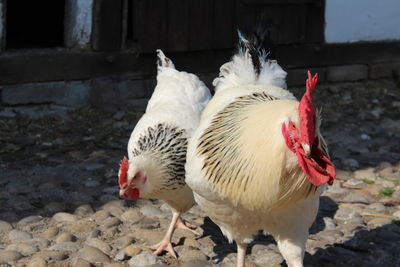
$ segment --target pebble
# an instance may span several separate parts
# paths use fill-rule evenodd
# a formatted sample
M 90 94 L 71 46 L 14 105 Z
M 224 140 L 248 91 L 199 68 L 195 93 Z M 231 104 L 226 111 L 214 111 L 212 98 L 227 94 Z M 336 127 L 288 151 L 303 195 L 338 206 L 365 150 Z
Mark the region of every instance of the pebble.
M 63 212 L 58 212 L 60 213 L 56 213 L 53 217 L 54 220 L 58 222 L 73 222 L 77 221 L 77 216 L 72 214 Z
M 359 162 L 356 160 L 352 158 L 345 158 L 347 159 L 342 159 L 342 164 L 344 164 L 346 166 L 351 168 L 352 169 L 360 168 L 359 167 Z
M 126 252 L 125 250 L 122 250 L 116 254 L 114 258 L 115 261 L 123 261 L 128 259 L 129 257 Z
M 350 179 L 343 183 L 344 188 L 345 187 L 354 189 L 358 189 L 362 188 L 367 185 L 367 184 L 362 181 L 361 181 L 357 179 Z
M 206 261 L 207 259 L 207 257 L 201 250 L 190 247 L 179 246 L 174 248 L 176 252 L 179 256 L 180 258 L 183 262 L 193 260 L 197 260 Z
M 85 168 L 86 171 L 93 171 L 102 169 L 106 166 L 104 164 L 98 163 L 91 163 L 85 166 Z
M 143 250 L 140 247 L 136 246 L 129 245 L 131 246 L 127 246 L 124 250 L 128 256 L 135 256 L 141 253 L 142 251 Z
M 151 266 L 155 264 L 163 264 L 165 263 L 161 258 L 151 254 L 140 254 L 131 258 L 128 263 L 130 267 L 147 267 Z
M 41 233 L 41 236 L 45 238 L 52 238 L 56 236 L 59 232 L 59 228 L 55 226 L 52 226 Z
M 47 267 L 47 264 L 45 260 L 41 258 L 37 257 L 32 258 L 27 264 L 26 267 Z
M 11 231 L 13 228 L 11 224 L 5 221 L 0 221 L 0 233 L 3 233 Z
M 394 219 L 400 220 L 400 211 L 397 211 L 392 214 L 392 215 Z
M 110 217 L 111 214 L 108 211 L 104 210 L 100 210 L 98 211 L 92 215 L 93 220 L 94 219 L 97 224 L 101 224 L 106 218 Z
M 134 239 L 128 236 L 124 236 L 119 238 L 114 241 L 113 246 L 114 247 L 117 249 L 121 249 L 126 247 L 134 243 Z
M 375 180 L 377 176 L 375 172 L 374 168 L 368 168 L 366 169 L 358 170 L 354 172 L 354 176 L 356 179 L 360 179 L 360 180 L 364 179 Z
M 22 255 L 16 251 L 0 250 L 0 264 L 12 263 L 13 262 L 17 261 L 22 258 Z
M 110 217 L 106 219 L 102 224 L 105 228 L 110 228 L 116 226 L 117 226 L 122 223 L 121 222 L 118 218 L 114 217 Z
M 26 225 L 38 222 L 44 218 L 42 216 L 38 216 L 34 215 L 35 216 L 29 216 L 22 219 L 18 222 L 18 225 L 24 227 L 22 226 L 26 226 Z
M 93 212 L 94 212 L 92 208 L 89 204 L 85 204 L 80 206 L 75 209 L 74 214 L 81 217 L 85 216 L 89 214 L 93 214 Z
M 350 203 L 361 203 L 368 204 L 371 202 L 368 199 L 363 196 L 356 193 L 351 193 L 353 194 L 349 194 L 342 199 L 343 202 Z
M 376 228 L 377 227 L 381 227 L 385 225 L 390 224 L 392 223 L 392 219 L 388 218 L 375 218 L 367 222 L 367 224 L 368 226 Z
M 324 217 L 323 220 L 325 225 L 325 229 L 331 230 L 336 228 L 336 224 L 332 218 L 328 217 Z
M 65 251 L 55 251 L 43 250 L 45 251 L 36 252 L 38 253 L 34 254 L 34 257 L 38 257 L 48 262 L 53 261 L 59 261 L 63 260 L 67 258 L 67 255 Z
M 65 232 L 65 233 L 60 234 L 56 239 L 55 242 L 58 244 L 68 242 L 76 242 L 77 238 L 73 235 L 70 233 Z
M 29 232 L 14 229 L 9 232 L 9 238 L 12 242 L 27 241 L 32 239 L 32 234 L 28 233 Z
M 79 258 L 74 258 L 76 259 L 71 260 L 71 267 L 90 267 L 92 266 L 90 262 L 87 261 Z
M 80 258 L 92 263 L 108 263 L 110 262 L 110 258 L 100 250 L 97 248 L 89 246 L 84 246 L 83 248 L 79 250 L 77 255 L 79 259 Z
M 121 220 L 125 222 L 128 222 L 133 224 L 139 221 L 143 218 L 142 214 L 136 209 L 130 209 L 126 211 L 121 215 Z
M 32 245 L 23 243 L 19 243 L 17 244 L 12 244 L 7 247 L 6 250 L 15 251 L 19 252 L 21 255 L 26 256 L 32 255 L 38 251 L 38 248 Z
M 111 264 L 106 264 L 102 266 L 104 267 L 125 267 L 125 265 L 118 263 L 109 263 Z
M 92 247 L 98 248 L 99 249 L 106 254 L 109 254 L 111 251 L 111 247 L 105 242 L 97 238 L 91 238 L 86 241 L 86 244 Z
M 160 209 L 153 206 L 147 205 L 140 208 L 140 212 L 145 216 L 150 217 L 166 217 L 165 213 L 163 213 Z
M 56 244 L 50 247 L 49 246 L 49 250 L 58 251 L 70 251 L 75 252 L 79 250 L 80 246 L 77 244 L 73 242 L 63 242 L 65 243 Z

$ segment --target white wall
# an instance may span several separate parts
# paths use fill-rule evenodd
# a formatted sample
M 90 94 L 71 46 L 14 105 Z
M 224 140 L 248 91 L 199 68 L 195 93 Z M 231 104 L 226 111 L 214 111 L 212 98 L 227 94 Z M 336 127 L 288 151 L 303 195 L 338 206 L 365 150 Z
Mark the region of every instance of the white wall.
M 390 40 L 400 40 L 400 0 L 326 0 L 326 4 L 325 17 L 326 21 L 325 34 L 325 40 L 329 43 L 348 42 L 367 41 Z

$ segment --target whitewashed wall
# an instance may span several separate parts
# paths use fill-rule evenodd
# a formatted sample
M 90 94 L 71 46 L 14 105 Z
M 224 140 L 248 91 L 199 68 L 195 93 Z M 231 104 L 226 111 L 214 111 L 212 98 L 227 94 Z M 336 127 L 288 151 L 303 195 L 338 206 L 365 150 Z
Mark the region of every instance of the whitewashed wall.
M 367 41 L 390 40 L 400 40 L 400 0 L 326 0 L 326 4 L 325 17 L 326 21 L 325 34 L 325 40 L 329 43 L 348 42 Z

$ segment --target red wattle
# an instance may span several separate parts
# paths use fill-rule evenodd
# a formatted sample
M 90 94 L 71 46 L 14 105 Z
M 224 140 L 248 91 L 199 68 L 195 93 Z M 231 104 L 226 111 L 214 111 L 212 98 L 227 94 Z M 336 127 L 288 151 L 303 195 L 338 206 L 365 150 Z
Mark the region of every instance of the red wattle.
M 129 192 L 127 192 L 127 197 L 129 197 L 133 200 L 137 200 L 140 196 L 140 192 L 137 188 L 133 188 L 135 189 L 129 190 Z

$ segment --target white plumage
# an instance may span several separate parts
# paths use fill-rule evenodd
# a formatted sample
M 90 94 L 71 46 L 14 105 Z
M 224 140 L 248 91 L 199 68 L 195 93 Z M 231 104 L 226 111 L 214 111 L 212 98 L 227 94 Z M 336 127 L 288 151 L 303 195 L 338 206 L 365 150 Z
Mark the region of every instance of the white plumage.
M 258 50 L 246 40 L 242 39 L 246 48 L 235 55 L 231 61 L 223 65 L 220 70 L 220 77 L 215 79 L 216 93 L 203 112 L 200 124 L 189 142 L 186 167 L 186 182 L 193 189 L 196 201 L 210 218 L 218 225 L 229 241 L 235 240 L 238 246 L 238 266 L 243 266 L 246 247 L 258 230 L 265 230 L 274 236 L 281 252 L 288 265 L 292 267 L 302 266 L 308 230 L 316 216 L 322 186 L 317 188 L 310 183 L 297 162 L 296 154 L 289 150 L 282 135 L 282 124 L 292 121 L 299 126 L 298 101 L 286 88 L 286 72 L 274 61 L 267 60 L 263 49 Z M 258 58 L 251 58 L 250 49 L 254 51 Z M 259 60 L 259 70 L 253 60 Z M 324 144 L 322 137 L 318 136 L 321 145 Z
M 173 213 L 172 221 L 166 235 L 162 241 L 153 247 L 158 254 L 166 250 L 176 257 L 170 242 L 175 226 L 186 228 L 178 216 L 192 207 L 195 203 L 191 189 L 185 183 L 185 173 L 184 166 L 186 159 L 187 141 L 198 125 L 201 113 L 210 98 L 210 91 L 198 77 L 192 74 L 176 70 L 171 60 L 165 57 L 161 50 L 157 50 L 158 56 L 158 66 L 157 85 L 147 107 L 146 111 L 133 130 L 128 145 L 128 154 L 129 160 L 126 178 L 124 178 L 122 163 L 119 176 L 121 189 L 120 194 L 126 197 L 130 196 L 134 198 L 139 197 L 161 199 L 171 206 Z

